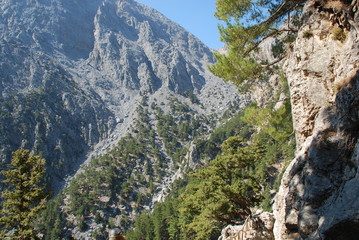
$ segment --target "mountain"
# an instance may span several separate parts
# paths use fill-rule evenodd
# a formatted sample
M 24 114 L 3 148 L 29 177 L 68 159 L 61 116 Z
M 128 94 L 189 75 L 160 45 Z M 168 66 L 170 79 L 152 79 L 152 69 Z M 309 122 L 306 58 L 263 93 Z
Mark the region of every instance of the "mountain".
M 189 224 L 186 219 L 193 219 L 192 227 L 205 228 L 203 218 L 194 218 L 204 207 L 201 201 L 194 208 L 179 209 L 174 205 L 159 204 L 152 219 L 149 214 L 156 202 L 161 202 L 173 188 L 174 196 L 185 189 L 186 183 L 212 177 L 216 178 L 215 174 L 203 174 L 188 180 L 186 175 L 202 166 L 211 166 L 208 162 L 220 152 L 219 145 L 230 136 L 257 137 L 267 149 L 265 156 L 258 161 L 252 161 L 247 169 L 254 179 L 262 181 L 260 193 L 269 210 L 272 204 L 271 197 L 276 193 L 272 213 L 256 214 L 241 223 L 239 218 L 226 220 L 242 226 L 228 226 L 223 232 L 221 240 L 236 237 L 266 239 L 357 239 L 358 231 L 359 98 L 358 47 L 358 0 L 346 1 L 307 1 L 301 16 L 297 37 L 288 43 L 287 56 L 283 61 L 283 72 L 277 65 L 278 75 L 266 76 L 266 81 L 258 83 L 256 91 L 252 93 L 258 104 L 233 117 L 251 98 L 238 95 L 234 87 L 213 76 L 206 67 L 215 61 L 210 50 L 191 34 L 156 11 L 132 0 L 23 0 L 1 0 L 0 30 L 0 108 L 0 142 L 1 170 L 6 168 L 13 150 L 21 147 L 28 148 L 47 159 L 48 183 L 58 195 L 49 201 L 47 210 L 41 215 L 38 227 L 46 239 L 72 238 L 79 239 L 106 239 L 108 227 L 121 227 L 121 231 L 131 228 L 136 217 L 138 239 L 142 239 L 145 232 L 156 232 L 159 237 L 165 228 L 168 234 L 176 234 L 180 228 L 174 220 L 180 213 L 186 216 L 179 222 L 184 226 Z M 184 203 L 184 196 L 191 201 L 195 193 L 213 193 L 210 185 L 202 184 L 204 191 L 194 182 L 192 190 L 181 196 L 177 202 Z M 297 149 L 295 158 L 286 167 L 286 159 L 292 156 L 294 134 L 296 139 Z M 283 177 L 276 191 L 274 179 L 278 176 Z M 220 166 L 219 174 L 228 175 L 229 171 Z M 274 95 L 274 102 L 265 101 L 270 95 Z M 239 188 L 250 181 L 238 181 Z M 273 138 L 284 139 L 279 145 Z M 293 121 L 293 133 L 291 128 L 290 109 Z M 214 203 L 218 202 L 217 196 L 211 196 Z M 223 186 L 230 193 L 227 182 Z M 288 80 L 288 92 L 284 79 Z M 247 170 L 238 168 L 241 174 Z
M 157 101 L 165 113 L 170 112 L 170 103 L 175 99 L 199 115 L 213 115 L 215 123 L 231 105 L 239 106 L 247 98 L 238 95 L 234 87 L 213 76 L 206 67 L 215 61 L 211 50 L 190 33 L 158 12 L 132 0 L 28 0 L 24 1 L 10 0 L 1 0 L 0 31 L 0 124 L 0 158 L 2 162 L 1 169 L 5 169 L 11 157 L 11 152 L 19 148 L 27 148 L 47 159 L 48 178 L 51 188 L 58 192 L 64 185 L 79 169 L 82 163 L 90 164 L 92 158 L 108 152 L 119 139 L 127 134 L 138 116 L 136 110 L 144 98 L 151 102 Z

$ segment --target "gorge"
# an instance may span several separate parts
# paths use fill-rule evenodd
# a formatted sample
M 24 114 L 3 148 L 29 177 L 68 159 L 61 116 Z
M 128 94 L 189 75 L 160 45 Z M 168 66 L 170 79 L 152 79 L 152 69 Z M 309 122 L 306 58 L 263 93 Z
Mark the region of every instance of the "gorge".
M 217 239 L 224 222 L 232 225 L 223 230 L 220 239 L 340 239 L 356 239 L 359 232 L 358 170 L 359 158 L 359 31 L 359 4 L 357 0 L 308 0 L 300 12 L 299 27 L 293 40 L 283 44 L 287 56 L 277 60 L 272 48 L 284 38 L 269 38 L 254 58 L 263 62 L 275 62 L 262 81 L 255 80 L 250 92 L 239 93 L 236 86 L 213 75 L 208 67 L 216 62 L 213 52 L 190 33 L 155 10 L 133 0 L 0 0 L 0 150 L 1 170 L 7 169 L 13 150 L 24 148 L 47 159 L 46 181 L 53 197 L 40 219 L 39 229 L 45 239 L 106 239 L 108 228 L 119 227 L 128 233 L 128 239 L 209 239 Z M 203 220 L 206 198 L 215 192 L 223 195 L 213 197 L 213 212 L 218 209 L 227 214 L 217 214 L 225 220 L 214 227 Z M 248 201 L 244 194 L 254 201 L 237 211 L 221 196 L 229 196 L 241 203 Z M 252 217 L 229 219 L 228 208 L 239 215 L 246 213 Z M 224 165 L 221 161 L 236 159 L 240 159 L 238 166 Z M 204 200 L 198 203 L 190 196 L 201 196 Z M 167 204 L 167 195 L 170 201 L 179 197 L 180 201 Z M 227 179 L 226 185 L 219 181 L 219 176 Z M 135 230 L 148 235 L 138 236 Z M 242 193 L 233 197 L 230 192 Z M 206 174 L 213 178 L 208 180 Z

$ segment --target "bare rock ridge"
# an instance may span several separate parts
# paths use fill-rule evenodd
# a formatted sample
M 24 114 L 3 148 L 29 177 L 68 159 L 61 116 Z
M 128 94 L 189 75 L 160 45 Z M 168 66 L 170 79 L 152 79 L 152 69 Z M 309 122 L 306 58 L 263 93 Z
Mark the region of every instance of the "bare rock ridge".
M 125 134 L 136 116 L 135 109 L 144 95 L 159 99 L 166 106 L 168 96 L 176 96 L 201 114 L 214 113 L 221 115 L 232 101 L 238 101 L 239 97 L 234 88 L 215 77 L 208 71 L 207 66 L 215 61 L 213 53 L 194 36 L 156 11 L 132 0 L 23 0 L 0 0 L 0 90 L 1 94 L 0 103 L 1 110 L 0 121 L 0 158 L 3 162 L 2 170 L 10 158 L 10 153 L 20 147 L 31 149 L 36 153 L 41 153 L 47 159 L 48 171 L 53 187 L 59 189 L 67 177 L 72 176 L 84 161 L 103 152 Z M 188 91 L 198 96 L 199 103 L 192 103 L 185 96 Z M 215 91 L 218 95 L 212 96 Z
M 359 71 L 359 33 L 355 23 L 359 23 L 358 1 L 326 1 L 326 6 L 331 3 L 333 9 L 340 12 L 328 13 L 324 8 L 318 8 L 319 1 L 308 1 L 303 13 L 304 23 L 292 48 L 284 67 L 290 86 L 294 126 L 296 132 L 298 153 L 284 174 L 280 188 L 275 200 L 274 211 L 274 216 L 276 220 L 274 228 L 275 239 L 357 239 L 359 228 L 358 222 L 359 204 L 359 178 L 358 174 L 359 152 L 358 140 L 359 134 Z M 347 24 L 342 26 L 340 21 L 333 20 L 333 16 L 346 16 L 348 19 L 340 19 Z M 340 11 L 334 7 L 333 3 L 345 5 Z

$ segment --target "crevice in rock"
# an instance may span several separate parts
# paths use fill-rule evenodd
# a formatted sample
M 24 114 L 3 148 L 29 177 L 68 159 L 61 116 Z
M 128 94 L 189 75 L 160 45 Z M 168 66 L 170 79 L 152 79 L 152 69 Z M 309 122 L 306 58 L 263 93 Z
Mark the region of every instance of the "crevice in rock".
M 324 233 L 324 240 L 354 240 L 358 239 L 359 233 L 359 219 L 355 219 L 353 220 L 343 221 L 335 225 L 328 230 Z

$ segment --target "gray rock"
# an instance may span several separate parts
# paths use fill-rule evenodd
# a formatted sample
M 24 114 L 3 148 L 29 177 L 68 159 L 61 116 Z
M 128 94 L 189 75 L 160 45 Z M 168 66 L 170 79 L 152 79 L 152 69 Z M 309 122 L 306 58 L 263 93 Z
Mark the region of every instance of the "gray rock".
M 241 98 L 234 87 L 213 76 L 207 68 L 208 64 L 214 63 L 215 59 L 210 49 L 203 44 L 194 36 L 156 11 L 132 0 L 55 0 L 51 1 L 37 0 L 18 1 L 12 0 L 0 0 L 0 90 L 1 124 L 0 155 L 4 164 L 10 161 L 11 152 L 21 147 L 30 149 L 35 153 L 41 153 L 47 160 L 52 187 L 59 191 L 67 179 L 71 179 L 82 163 L 88 163 L 92 158 L 105 152 L 125 134 L 136 116 L 135 111 L 143 95 L 147 95 L 165 102 L 170 95 L 177 97 L 201 114 L 216 114 L 220 116 L 232 102 L 239 102 Z M 192 103 L 183 96 L 188 91 L 194 92 L 200 103 Z
M 353 26 L 352 31 L 346 33 L 348 38 L 343 42 L 333 39 L 333 31 L 338 26 L 333 26 L 331 22 L 327 16 L 313 8 L 313 1 L 308 1 L 303 14 L 303 25 L 298 34 L 298 36 L 290 51 L 284 67 L 290 87 L 294 127 L 296 134 L 297 145 L 301 146 L 307 137 L 313 134 L 314 123 L 321 108 L 328 106 L 334 103 L 336 94 L 341 85 L 345 84 L 346 79 L 354 74 L 358 68 L 359 54 L 357 32 Z M 304 32 L 310 32 L 314 35 L 309 38 L 303 37 Z
M 303 239 L 357 239 L 358 233 L 359 205 L 358 174 L 359 120 L 358 116 L 359 106 L 359 74 L 357 70 L 359 47 L 356 29 L 354 25 L 347 34 L 347 39 L 343 42 L 333 39 L 331 33 L 334 28 L 328 20 L 326 15 L 310 8 L 313 2 L 308 2 L 304 14 L 304 24 L 294 45 L 293 50 L 286 62 L 285 67 L 290 86 L 294 124 L 297 140 L 298 151 L 295 158 L 284 173 L 279 191 L 276 196 L 274 207 L 274 215 L 276 220 L 274 228 L 275 239 L 290 239 L 294 238 Z M 311 31 L 315 35 L 311 38 L 301 37 L 305 31 Z M 358 17 L 359 13 L 354 11 L 354 18 Z
M 261 240 L 270 240 L 275 239 L 272 232 L 273 226 L 274 221 L 273 214 L 267 212 L 263 212 L 250 218 L 247 218 L 246 221 L 239 225 L 230 225 L 223 229 L 221 235 L 218 239 L 221 240 L 230 240 L 235 239 L 248 240 L 252 239 Z

